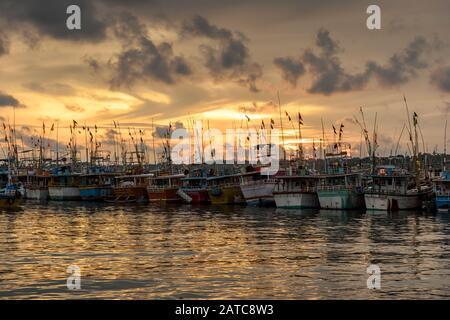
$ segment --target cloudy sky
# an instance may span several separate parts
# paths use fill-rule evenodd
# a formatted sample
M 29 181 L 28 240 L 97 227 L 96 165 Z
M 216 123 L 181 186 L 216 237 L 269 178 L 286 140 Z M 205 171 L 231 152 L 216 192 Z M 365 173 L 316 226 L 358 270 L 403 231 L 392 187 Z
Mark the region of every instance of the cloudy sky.
M 277 90 L 280 94 L 282 109 L 294 117 L 300 111 L 304 120 L 304 136 L 306 140 L 321 138 L 321 117 L 328 135 L 332 137 L 332 124 L 345 124 L 344 137 L 355 145 L 360 142 L 360 130 L 353 120 L 362 105 L 370 123 L 378 112 L 380 152 L 388 153 L 395 143 L 406 120 L 403 95 L 407 97 L 411 111 L 417 112 L 428 151 L 443 150 L 444 125 L 450 105 L 450 52 L 448 31 L 450 27 L 450 2 L 446 0 L 415 1 L 405 0 L 391 1 L 237 0 L 218 1 L 204 0 L 40 0 L 0 0 L 0 121 L 11 121 L 16 106 L 16 122 L 23 132 L 41 128 L 44 120 L 49 126 L 58 119 L 61 126 L 68 126 L 73 119 L 103 128 L 105 137 L 114 120 L 125 126 L 150 127 L 152 119 L 161 125 L 177 121 L 187 123 L 188 119 L 209 119 L 210 125 L 222 128 L 239 126 L 246 113 L 251 120 L 250 125 L 256 127 L 273 117 L 278 125 Z M 368 30 L 366 26 L 366 9 L 371 3 L 381 6 L 382 30 Z M 79 5 L 82 12 L 81 30 L 66 29 L 66 7 L 71 4 Z

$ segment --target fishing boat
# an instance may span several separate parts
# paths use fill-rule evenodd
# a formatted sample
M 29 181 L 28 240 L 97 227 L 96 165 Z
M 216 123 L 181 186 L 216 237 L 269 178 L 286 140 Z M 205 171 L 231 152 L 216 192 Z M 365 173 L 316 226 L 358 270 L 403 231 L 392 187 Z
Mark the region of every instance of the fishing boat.
M 365 198 L 366 208 L 370 210 L 382 210 L 386 211 L 409 210 L 422 208 L 422 198 L 425 192 L 421 192 L 416 186 L 414 176 L 403 170 L 399 170 L 392 165 L 376 166 L 375 174 L 371 176 L 371 181 L 365 192 Z
M 79 187 L 80 183 L 80 173 L 73 173 L 68 170 L 63 169 L 62 171 L 59 171 L 55 174 L 51 175 L 49 180 L 48 185 L 49 196 L 50 200 L 63 201 L 81 200 Z
M 287 175 L 277 177 L 277 182 L 274 189 L 273 194 L 277 207 L 282 208 L 319 208 L 319 201 L 317 193 L 317 186 L 319 181 L 319 177 L 315 175 Z
M 245 200 L 240 187 L 240 176 L 235 174 L 230 175 L 225 175 L 210 177 L 207 179 L 208 183 L 208 194 L 212 204 L 244 204 Z
M 184 201 L 194 204 L 209 203 L 210 201 L 208 193 L 208 187 L 207 178 L 206 174 L 204 174 L 203 170 L 194 170 L 194 172 L 188 176 L 181 179 L 182 185 L 180 189 L 181 190 L 190 197 L 190 201 Z
M 275 176 L 265 175 L 261 173 L 261 167 L 258 167 L 249 172 L 242 173 L 240 176 L 240 185 L 241 191 L 245 200 L 248 205 L 265 206 L 271 206 L 275 205 L 273 191 L 277 181 L 275 178 Z
M 349 154 L 351 148 L 350 144 L 341 140 L 343 126 L 341 125 L 338 141 L 328 146 L 328 152 L 325 153 L 325 173 L 317 175 L 319 179 L 317 186 L 317 193 L 321 209 L 334 209 L 343 210 L 364 208 L 364 196 L 362 184 L 362 172 L 353 172 L 348 164 Z M 333 127 L 335 134 L 337 130 Z
M 49 199 L 49 192 L 48 183 L 50 178 L 48 174 L 31 174 L 27 176 L 27 181 L 25 185 L 25 199 L 35 200 L 39 200 L 41 201 Z
M 92 172 L 87 174 L 81 175 L 80 180 L 80 184 L 79 189 L 81 200 L 86 201 L 102 201 L 106 198 L 112 196 L 113 192 L 113 187 L 114 173 L 96 172 Z
M 111 196 L 105 198 L 105 202 L 116 203 L 135 203 L 148 202 L 147 183 L 146 179 L 147 175 L 141 174 L 136 175 L 128 175 L 116 176 L 114 180 L 114 184 Z
M 18 190 L 18 188 L 16 184 L 12 183 L 8 183 L 3 190 L 0 191 L 0 208 L 7 209 L 16 209 L 20 206 L 22 198 L 21 194 Z
M 433 180 L 433 189 L 435 196 L 435 201 L 436 207 L 438 211 L 450 211 L 450 172 L 444 169 L 438 179 Z
M 320 175 L 320 181 L 317 189 L 317 193 L 321 209 L 338 209 L 342 210 L 364 208 L 364 195 L 361 180 L 362 182 L 362 177 L 361 173 L 337 173 L 335 174 L 328 174 Z
M 191 202 L 192 199 L 185 193 L 180 188 L 182 184 L 182 179 L 186 176 L 183 174 L 175 174 L 173 175 L 163 175 L 149 176 L 147 181 L 149 181 L 147 189 L 149 200 L 151 202 L 167 202 L 174 203 L 181 202 L 184 200 L 187 202 Z

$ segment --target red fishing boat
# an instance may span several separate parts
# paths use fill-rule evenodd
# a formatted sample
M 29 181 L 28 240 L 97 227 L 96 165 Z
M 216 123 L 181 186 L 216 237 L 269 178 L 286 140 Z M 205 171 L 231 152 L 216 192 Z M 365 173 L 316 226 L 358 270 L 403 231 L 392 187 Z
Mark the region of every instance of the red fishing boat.
M 186 176 L 183 174 L 176 174 L 174 175 L 168 175 L 148 176 L 148 184 L 147 188 L 148 196 L 150 202 L 169 202 L 173 203 L 185 201 L 190 202 L 188 196 L 180 188 L 182 184 L 181 179 Z

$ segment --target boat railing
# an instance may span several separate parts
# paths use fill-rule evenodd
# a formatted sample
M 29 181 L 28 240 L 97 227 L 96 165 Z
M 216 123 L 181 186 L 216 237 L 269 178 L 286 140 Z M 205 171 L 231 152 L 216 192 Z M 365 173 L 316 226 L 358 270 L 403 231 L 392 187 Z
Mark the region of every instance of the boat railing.
M 243 185 L 259 185 L 268 184 L 277 183 L 277 180 L 275 179 L 260 179 L 258 180 L 245 180 L 240 184 Z
M 164 190 L 170 188 L 177 188 L 180 186 L 172 185 L 166 185 L 158 186 L 154 185 L 150 185 L 146 188 L 149 190 L 153 190 L 157 191 Z
M 292 186 L 288 185 L 278 184 L 275 188 L 274 192 L 307 192 L 309 193 L 318 191 L 316 190 L 318 189 L 314 186 Z
M 442 199 L 446 197 L 447 197 L 447 200 L 450 200 L 450 191 L 446 192 L 436 192 L 436 196 L 439 196 L 441 200 Z
M 333 185 L 331 186 L 318 186 L 317 189 L 319 191 L 332 191 L 349 190 L 354 190 L 356 186 L 350 185 Z
M 372 194 L 380 194 L 384 195 L 393 194 L 408 194 L 408 192 L 406 192 L 403 190 L 399 188 L 395 188 L 397 189 L 367 189 L 366 188 L 365 193 Z
M 232 187 L 236 187 L 240 185 L 239 183 L 220 183 L 222 184 L 214 185 L 209 185 L 208 189 L 221 188 Z

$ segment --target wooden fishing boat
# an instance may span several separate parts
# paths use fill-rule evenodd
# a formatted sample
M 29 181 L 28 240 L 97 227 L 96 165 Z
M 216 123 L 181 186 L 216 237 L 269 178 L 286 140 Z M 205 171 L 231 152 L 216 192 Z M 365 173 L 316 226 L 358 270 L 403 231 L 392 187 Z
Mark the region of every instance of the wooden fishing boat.
M 362 182 L 362 177 L 361 173 L 337 173 L 333 174 L 328 174 L 320 175 L 320 183 L 317 188 L 317 193 L 321 209 L 353 209 L 364 208 L 364 195 L 361 180 Z
M 422 198 L 425 193 L 421 192 L 416 188 L 414 176 L 402 170 L 395 169 L 395 166 L 389 165 L 384 166 L 378 166 L 375 171 L 375 174 L 370 176 L 370 184 L 365 191 L 365 202 L 367 210 L 382 210 L 386 211 L 409 210 L 421 208 L 422 204 Z
M 167 202 L 174 203 L 181 202 L 184 200 L 189 203 L 192 199 L 180 189 L 182 183 L 181 179 L 185 178 L 185 174 L 177 174 L 173 175 L 168 175 L 148 176 L 148 185 L 147 190 L 150 203 L 151 202 Z
M 236 175 L 227 175 L 211 177 L 208 178 L 208 194 L 212 204 L 244 204 L 245 200 L 240 187 L 240 176 L 235 174 Z
M 207 203 L 211 202 L 210 201 L 208 193 L 207 176 L 190 176 L 181 179 L 182 183 L 181 190 L 190 197 L 190 202 L 189 199 L 184 201 L 194 204 Z
M 104 198 L 105 202 L 116 203 L 135 203 L 148 202 L 147 183 L 146 179 L 146 175 L 139 174 L 141 175 L 130 175 L 116 176 L 114 180 L 114 185 L 112 191 L 112 195 Z
M 441 174 L 439 178 L 433 180 L 433 190 L 435 194 L 435 204 L 438 211 L 450 211 L 450 171 L 444 170 Z
M 240 184 L 241 191 L 245 200 L 248 205 L 265 206 L 274 206 L 275 202 L 273 192 L 277 181 L 274 176 L 266 175 L 261 174 L 261 167 L 257 167 L 255 171 L 243 173 L 240 176 L 241 183 Z
M 12 183 L 8 183 L 2 191 L 1 189 L 0 196 L 0 208 L 3 209 L 18 209 L 20 206 L 22 199 L 21 193 L 18 190 L 18 189 L 17 185 Z
M 80 187 L 79 186 L 81 200 L 86 201 L 102 201 L 109 197 L 113 195 L 113 187 L 114 173 L 90 173 L 81 176 Z
M 43 172 L 36 172 L 32 171 L 27 173 L 25 177 L 24 188 L 25 189 L 24 196 L 25 199 L 45 201 L 49 199 L 49 192 L 48 183 L 50 178 L 49 175 Z
M 319 182 L 319 176 L 315 175 L 293 175 L 291 176 L 283 176 L 277 177 L 277 183 L 275 186 L 273 193 L 276 204 L 277 207 L 284 208 L 320 208 L 317 192 L 317 186 Z
M 81 200 L 79 187 L 80 183 L 80 173 L 73 173 L 67 168 L 62 168 L 62 170 L 58 170 L 58 172 L 51 175 L 48 184 L 49 196 L 50 200 L 63 201 Z

